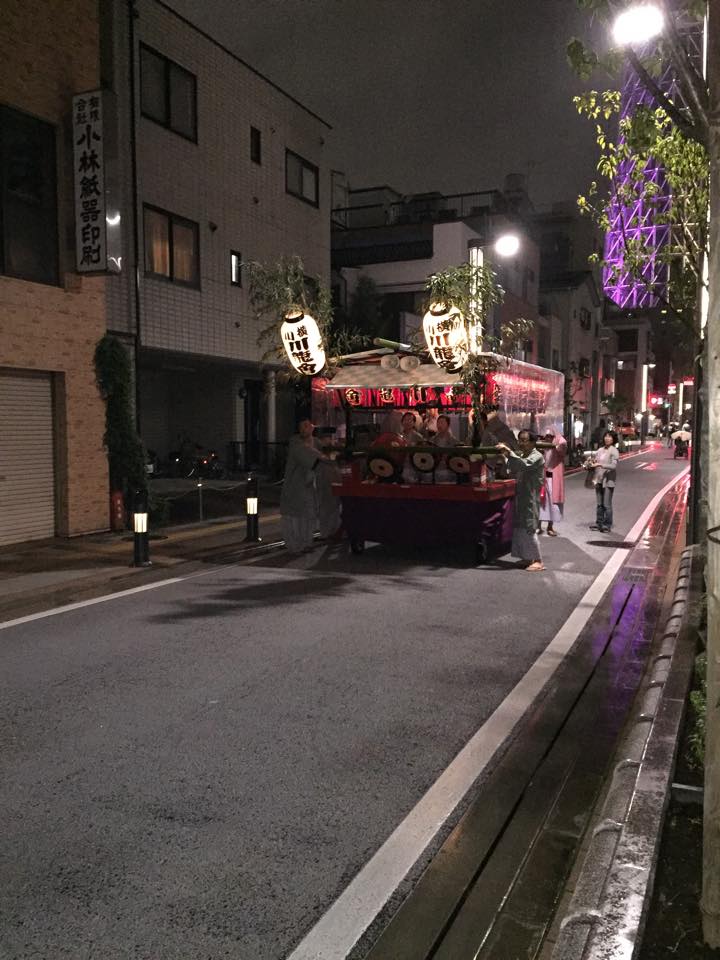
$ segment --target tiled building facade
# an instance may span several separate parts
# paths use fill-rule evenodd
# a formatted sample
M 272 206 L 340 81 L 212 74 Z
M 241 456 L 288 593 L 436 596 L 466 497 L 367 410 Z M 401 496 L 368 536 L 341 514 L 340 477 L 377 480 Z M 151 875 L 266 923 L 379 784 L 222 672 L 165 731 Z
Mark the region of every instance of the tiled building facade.
M 291 411 L 278 406 L 257 339 L 260 327 L 249 310 L 246 262 L 253 260 L 267 263 L 289 254 L 301 255 L 307 275 L 329 278 L 330 171 L 324 159 L 327 124 L 220 45 L 157 0 L 137 0 L 135 22 L 128 24 L 126 3 L 113 3 L 108 19 L 107 77 L 118 103 L 116 141 L 123 146 L 136 143 L 135 178 L 129 151 L 118 153 L 118 177 L 123 217 L 124 273 L 109 280 L 109 326 L 134 341 L 137 329 L 140 419 L 143 440 L 164 458 L 183 436 L 226 454 L 229 442 L 257 447 L 289 433 Z M 137 201 L 138 294 L 136 305 L 134 225 L 126 214 L 133 209 L 133 193 Z M 129 63 L 131 26 L 135 68 L 131 78 Z M 136 99 L 134 125 L 130 109 L 131 85 Z

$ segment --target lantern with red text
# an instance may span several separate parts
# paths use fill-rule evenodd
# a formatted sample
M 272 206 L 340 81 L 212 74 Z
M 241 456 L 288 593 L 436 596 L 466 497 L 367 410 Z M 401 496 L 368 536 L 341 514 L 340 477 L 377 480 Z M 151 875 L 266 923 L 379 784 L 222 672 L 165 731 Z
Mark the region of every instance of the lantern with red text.
M 423 318 L 423 329 L 430 356 L 438 366 L 450 372 L 458 371 L 463 365 L 467 357 L 469 348 L 468 335 L 463 316 L 458 308 L 442 302 L 433 302 Z
M 281 328 L 281 338 L 289 359 L 293 366 L 299 373 L 311 376 L 318 374 L 325 366 L 326 358 L 321 335 L 317 322 L 311 315 L 305 313 L 299 308 L 294 308 L 286 313 Z

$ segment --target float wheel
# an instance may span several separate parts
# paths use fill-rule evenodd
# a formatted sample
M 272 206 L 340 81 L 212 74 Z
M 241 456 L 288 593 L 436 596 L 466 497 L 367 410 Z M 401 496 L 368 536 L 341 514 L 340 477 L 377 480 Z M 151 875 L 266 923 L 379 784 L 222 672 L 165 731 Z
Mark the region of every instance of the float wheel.
M 363 553 L 365 548 L 365 544 L 364 540 L 355 538 L 351 538 L 350 543 L 350 547 L 352 554 L 359 555 Z

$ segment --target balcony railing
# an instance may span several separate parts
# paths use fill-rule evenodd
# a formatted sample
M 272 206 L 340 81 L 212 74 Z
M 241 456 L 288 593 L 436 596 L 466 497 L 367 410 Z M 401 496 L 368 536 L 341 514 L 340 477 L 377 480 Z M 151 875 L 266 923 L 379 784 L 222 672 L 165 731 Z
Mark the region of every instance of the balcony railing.
M 451 195 L 433 194 L 417 195 L 398 202 L 382 203 L 336 208 L 332 212 L 333 228 L 339 230 L 437 222 L 450 222 L 476 216 L 483 217 L 493 213 L 501 213 L 507 211 L 507 201 L 499 191 L 492 190 Z

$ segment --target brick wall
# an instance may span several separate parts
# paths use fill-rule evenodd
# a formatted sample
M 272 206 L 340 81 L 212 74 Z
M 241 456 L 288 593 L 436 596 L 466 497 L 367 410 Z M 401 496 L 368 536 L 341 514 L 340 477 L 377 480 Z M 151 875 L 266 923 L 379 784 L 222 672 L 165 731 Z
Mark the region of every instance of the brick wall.
M 81 278 L 72 274 L 74 255 L 70 119 L 72 95 L 99 87 L 98 0 L 3 0 L 3 25 L 0 31 L 0 102 L 54 124 L 56 132 L 59 218 L 60 273 L 64 286 L 37 284 L 0 276 L 0 367 L 7 369 L 50 371 L 55 375 L 58 498 L 57 525 L 59 535 L 72 535 L 108 527 L 107 460 L 103 450 L 104 406 L 95 385 L 93 358 L 95 344 L 106 330 L 105 277 Z

